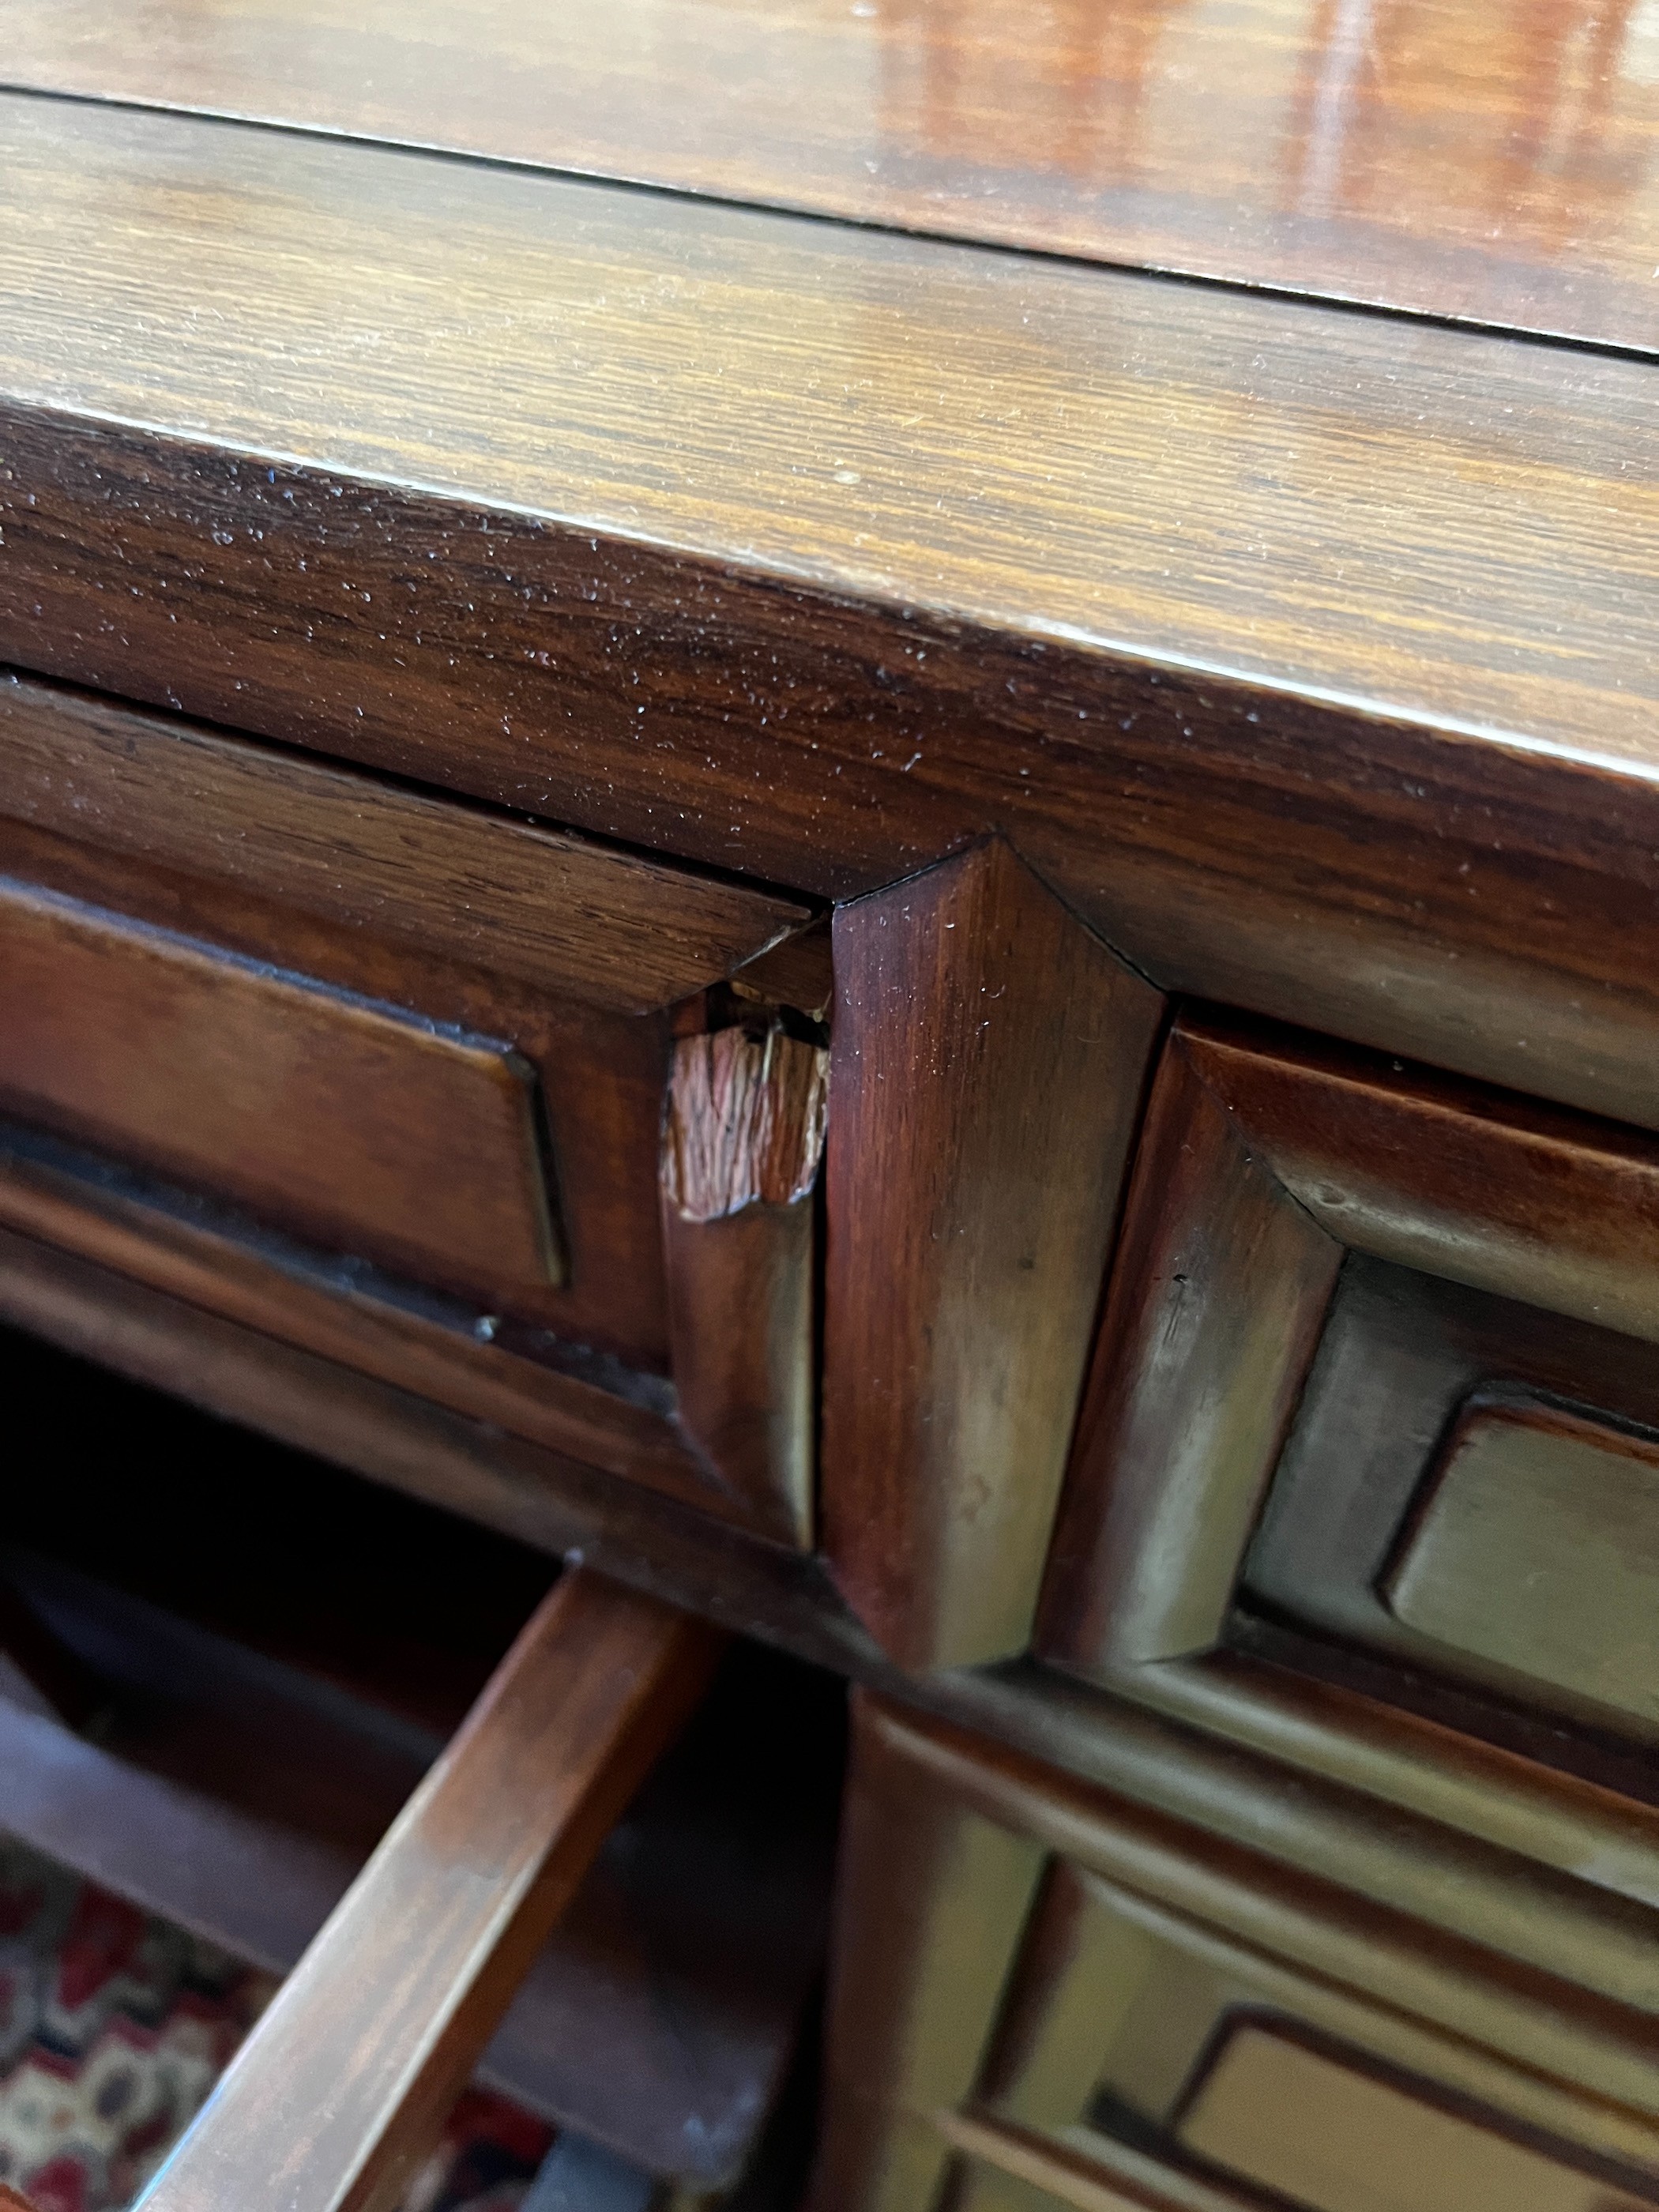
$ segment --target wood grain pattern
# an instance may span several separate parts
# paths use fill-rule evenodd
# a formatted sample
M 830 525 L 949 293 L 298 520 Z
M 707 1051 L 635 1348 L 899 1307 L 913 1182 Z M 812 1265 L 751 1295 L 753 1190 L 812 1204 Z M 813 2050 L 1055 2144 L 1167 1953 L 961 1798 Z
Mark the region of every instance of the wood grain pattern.
M 1105 1325 L 1046 1602 L 1044 1649 L 1152 1659 L 1204 1649 L 1219 1632 L 1230 1588 L 1330 1303 L 1339 1251 L 1352 1248 L 1528 1305 L 1651 1339 L 1659 1322 L 1653 1224 L 1659 1219 L 1659 1155 L 1649 1137 L 1302 1039 L 1187 1017 L 1174 1032 L 1154 1096 L 1147 1154 Z M 1164 1497 L 1154 1480 L 1177 1444 L 1191 1459 L 1168 1505 L 1172 1537 L 1161 1534 Z M 1594 1389 L 1582 1345 L 1551 1373 L 1551 1387 Z M 1276 1301 L 1266 1358 L 1245 1326 L 1264 1292 Z M 1140 1617 L 1162 1604 L 1190 1622 L 1174 1639 Z M 1192 1526 L 1217 1530 L 1222 1557 L 1194 1551 Z M 1188 1426 L 1193 1402 L 1211 1410 L 1208 1422 Z M 1207 1510 L 1195 1520 L 1188 1508 L 1202 1485 Z M 1224 1164 L 1201 1181 L 1206 1152 Z M 1252 1264 L 1266 1271 L 1245 1297 Z
M 692 1364 L 684 1407 L 672 1382 L 569 1346 L 562 1362 L 532 1356 L 477 1310 L 395 1297 L 355 1266 L 330 1269 L 307 1250 L 258 1234 L 245 1219 L 219 1218 L 187 1194 L 113 1176 L 99 1161 L 49 1147 L 0 1127 L 0 1221 L 292 1345 L 320 1353 L 631 1484 L 638 1484 L 731 1522 L 752 1520 L 795 1541 L 810 1500 L 810 1437 L 811 1377 L 799 1370 L 800 1299 L 811 1297 L 811 1224 L 741 1230 L 716 1251 L 697 1251 L 677 1273 L 690 1298 L 702 1268 L 721 1313 L 697 1309 L 684 1324 L 686 1358 L 714 1352 L 702 1376 Z M 720 1456 L 702 1446 L 703 1432 L 725 1440 Z
M 1 812 L 84 843 L 244 888 L 258 895 L 514 977 L 539 990 L 633 1014 L 671 1004 L 717 981 L 809 920 L 808 910 L 749 888 L 727 884 L 476 808 L 463 807 L 304 758 L 15 676 L 0 676 Z
M 1166 1048 L 1136 1152 L 1124 1226 L 1073 1450 L 1074 1469 L 1045 1570 L 1042 1643 L 1048 1650 L 1086 1647 L 1115 1665 L 1138 1665 L 1208 1649 L 1221 1638 L 1246 1546 L 1328 1309 L 1342 1249 L 1291 1199 L 1194 1070 L 1184 1027 Z
M 1592 1805 L 1650 1788 L 1650 1760 L 1564 1686 L 1482 1694 L 1479 1669 L 1410 1634 L 1378 1597 L 1425 1477 L 1461 1410 L 1542 1395 L 1643 1429 L 1659 1423 L 1659 1371 L 1653 1352 L 1655 1157 L 1648 1137 L 1310 1040 L 1192 1015 L 1177 1024 L 1151 1109 L 1151 1127 L 1170 1133 L 1137 1189 L 1048 1582 L 1037 1647 L 1048 1657 L 1164 1712 L 1199 1724 L 1565 1866 L 1586 1864 L 1568 1834 Z M 1255 1289 L 1279 1317 L 1265 1358 L 1246 1329 L 1203 1309 L 1270 1246 L 1235 1233 L 1207 1256 L 1215 1224 L 1247 1230 L 1198 1171 L 1216 1148 L 1265 1220 L 1281 1205 L 1304 1224 L 1286 1243 L 1274 1282 Z M 1192 1512 L 1169 1511 L 1138 1472 L 1146 1437 L 1174 1452 Z M 1340 1278 L 1330 1266 L 1332 1239 L 1348 1251 Z M 1192 1144 L 1180 1175 L 1157 1171 Z M 1541 1654 L 1556 1632 L 1545 1621 L 1534 1632 Z M 1324 1258 L 1302 1279 L 1296 1254 Z
M 1044 1674 L 1040 1694 L 1021 1668 L 907 1679 L 890 1668 L 837 1598 L 818 1562 L 598 1474 L 577 1462 L 237 1324 L 11 1231 L 0 1230 L 0 1316 L 78 1355 L 415 1497 L 497 1528 L 556 1557 L 577 1550 L 607 1575 L 886 1691 L 971 1730 L 1222 1841 L 1279 1861 L 1302 1881 L 1340 1881 L 1440 1930 L 1627 2007 L 1650 2006 L 1652 1909 L 1659 1896 L 1659 1817 L 1650 1808 L 1471 1743 L 1387 1707 L 1356 1731 L 1353 1699 L 1278 1669 L 1241 1698 L 1237 1683 L 1176 1664 L 1140 1671 L 1153 1693 L 1131 1701 Z M 1284 1819 L 1285 1766 L 1297 1770 L 1294 1821 Z
M 810 1550 L 814 1534 L 817 1443 L 815 1351 L 818 1246 L 817 1211 L 810 1194 L 788 1206 L 752 1204 L 736 1213 L 708 1223 L 688 1222 L 671 1200 L 665 1200 L 663 1221 L 678 1433 L 755 1527 L 780 1540 Z
M 775 1020 L 761 1024 L 759 1035 L 733 1025 L 678 1041 L 670 1076 L 663 1135 L 662 1181 L 665 1202 L 689 1224 L 703 1224 L 731 1217 L 756 1204 L 789 1207 L 807 1197 L 816 1182 L 824 1143 L 829 1065 L 825 1048 L 791 1036 Z
M 3 108 L 12 307 L 0 353 L 8 462 L 0 651 L 26 665 L 817 894 L 866 890 L 997 830 L 1153 979 L 1640 1121 L 1650 1118 L 1659 799 L 1652 778 L 1655 445 L 1643 366 L 733 210 L 196 121 L 11 99 Z
M 1149 1058 L 1163 1012 L 1159 996 L 1093 939 L 1001 843 L 985 846 L 897 888 L 836 910 L 834 924 L 838 998 L 831 1054 L 823 1439 L 824 1547 L 842 1590 L 884 1647 L 909 1667 L 941 1667 L 1000 1656 L 1025 1646 Z
M 18 0 L 8 20 L 9 82 L 386 137 L 932 231 L 1648 347 L 1659 346 L 1650 275 L 1659 222 L 1653 29 L 1638 9 L 1526 0 L 1496 21 L 1470 0 L 1371 6 L 1358 17 L 1308 0 L 1251 0 L 1218 17 L 1151 0 L 1106 14 L 1076 3 L 1025 12 L 986 0 L 909 0 L 860 13 L 830 0 L 630 0 L 603 20 L 517 5 L 374 0 L 346 20 L 322 2 L 179 0 L 112 21 L 92 0 Z
M 642 1775 L 702 1693 L 716 1646 L 709 1631 L 580 1570 L 563 1577 L 521 1635 L 441 1761 L 422 1784 L 142 2200 L 150 2212 L 263 2201 L 292 2212 L 392 2206 L 470 2071 L 519 1980 Z
M 1196 1073 L 1236 1117 L 1288 1193 L 1334 1238 L 1377 1257 L 1644 1338 L 1659 1341 L 1659 1273 L 1654 1260 L 1659 1225 L 1659 1146 L 1645 1134 L 1332 1047 L 1309 1037 L 1255 1031 L 1196 1018 L 1182 1030 Z
M 233 1199 L 348 1252 L 364 1248 L 443 1282 L 500 1289 L 558 1279 L 533 1073 L 506 1044 L 435 1026 L 16 884 L 0 884 L 0 1098 L 15 1112 Z
M 542 1344 L 594 1347 L 660 1384 L 669 1362 L 659 1209 L 657 1155 L 672 1018 L 624 1015 L 568 997 L 555 999 L 501 975 L 437 957 L 415 946 L 185 872 L 167 870 L 15 822 L 0 814 L 0 874 L 386 1006 L 426 1024 L 507 1042 L 532 1067 L 545 1114 L 566 1273 L 562 1282 L 458 1292 L 472 1316 L 509 1317 Z M 369 1267 L 358 1287 L 371 1290 L 376 1272 Z
M 816 1333 L 819 1243 L 815 1194 L 825 1136 L 829 1055 L 823 1045 L 788 1034 L 775 1012 L 757 1009 L 748 1022 L 680 1037 L 675 1044 L 664 1121 L 661 1170 L 663 1241 L 668 1285 L 672 1356 L 681 1432 L 763 1531 L 806 1549 L 813 1543 L 817 1450 Z

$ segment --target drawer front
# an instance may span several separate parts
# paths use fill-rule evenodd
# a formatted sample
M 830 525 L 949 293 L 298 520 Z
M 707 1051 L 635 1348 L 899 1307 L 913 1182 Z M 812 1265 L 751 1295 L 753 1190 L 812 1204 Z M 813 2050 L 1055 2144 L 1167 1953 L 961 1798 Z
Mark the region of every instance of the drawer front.
M 1061 1666 L 1302 1757 L 1650 1897 L 1659 1868 L 1650 1750 L 1659 1729 L 1659 1152 L 1652 1138 L 1291 1036 L 1192 1019 L 1176 1025 L 1155 1085 L 1046 1585 L 1039 1648 Z
M 826 2144 L 814 2205 L 851 2212 L 960 2212 L 962 2207 L 1158 2205 L 1176 2212 L 1247 2212 L 1267 2201 L 1334 2212 L 1616 2212 L 1659 2202 L 1659 2092 L 1649 2014 L 1605 2002 L 1329 1882 L 1318 1881 L 871 1698 L 861 1705 L 841 1873 Z M 1534 1913 L 1551 1908 L 1516 1869 L 1515 1905 Z
M 15 884 L 0 884 L 0 1097 L 9 1113 L 64 1132 L 186 1184 L 213 1191 L 304 1236 L 448 1286 L 493 1296 L 561 1278 L 544 1161 L 541 1103 L 532 1069 L 504 1042 L 440 1029 L 387 1007 Z
M 798 1545 L 811 1535 L 817 1257 L 813 1188 L 823 1139 L 828 945 L 801 906 L 492 812 L 111 702 L 12 678 L 0 691 L 0 1222 L 541 1444 Z

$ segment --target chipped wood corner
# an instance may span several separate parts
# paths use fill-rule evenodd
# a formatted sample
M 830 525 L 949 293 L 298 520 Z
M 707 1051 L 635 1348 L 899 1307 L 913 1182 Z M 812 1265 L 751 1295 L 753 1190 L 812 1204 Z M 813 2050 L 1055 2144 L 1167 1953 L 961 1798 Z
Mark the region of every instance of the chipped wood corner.
M 835 991 L 831 927 L 827 918 L 789 937 L 734 972 L 727 981 L 733 998 L 775 1008 L 789 1008 L 814 1024 L 827 1022 Z
M 705 1223 L 726 1218 L 757 1204 L 789 1206 L 805 1199 L 812 1188 L 823 1154 L 827 1111 L 829 1056 L 826 1048 L 796 1037 L 775 1018 L 762 1025 L 732 1026 L 678 1040 L 675 1046 L 663 1135 L 662 1179 L 665 1197 L 687 1222 Z

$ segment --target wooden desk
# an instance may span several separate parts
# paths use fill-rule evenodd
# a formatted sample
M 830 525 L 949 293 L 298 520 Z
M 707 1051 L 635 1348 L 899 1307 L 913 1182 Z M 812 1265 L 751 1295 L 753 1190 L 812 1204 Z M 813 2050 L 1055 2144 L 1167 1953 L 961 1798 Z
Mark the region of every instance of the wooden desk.
M 1659 810 L 1653 32 L 1638 11 L 1534 4 L 1089 9 L 628 0 L 599 27 L 525 10 L 164 5 L 113 24 L 81 6 L 18 6 L 0 104 L 8 314 L 0 324 L 0 1312 L 58 1342 L 866 1681 L 953 1735 L 951 1761 L 1035 1760 L 985 1844 L 1053 1889 L 1085 1845 L 1032 1806 L 1098 1787 L 1157 1824 L 1165 1869 L 1239 1852 L 1331 1892 L 1300 1972 L 1396 1912 L 1405 1942 L 1473 1946 L 1456 1990 L 1413 1984 L 1414 2056 L 1273 1983 L 1276 2025 L 1191 2061 L 1168 2098 L 1035 2128 L 997 2100 L 1003 2000 L 985 1991 L 952 2079 L 863 2065 L 872 1910 L 847 1875 L 823 2172 L 830 2207 L 1228 2203 L 1313 2170 L 1240 2147 L 1237 2082 L 1341 2078 L 1358 2141 L 1394 2096 L 1472 2100 L 1471 2172 L 1511 2189 L 1522 2134 L 1586 2202 L 1652 2202 L 1659 2165 L 1635 2112 L 1659 1869 L 1653 1451 L 1659 1431 Z M 1534 2051 L 1498 1994 L 1511 1974 L 1601 2037 Z M 871 2004 L 908 2019 L 940 2002 L 937 1958 L 899 1950 Z M 1557 2082 L 1549 2112 L 1471 2069 L 1482 2038 Z M 945 1844 L 915 1877 L 919 1914 L 956 1879 Z

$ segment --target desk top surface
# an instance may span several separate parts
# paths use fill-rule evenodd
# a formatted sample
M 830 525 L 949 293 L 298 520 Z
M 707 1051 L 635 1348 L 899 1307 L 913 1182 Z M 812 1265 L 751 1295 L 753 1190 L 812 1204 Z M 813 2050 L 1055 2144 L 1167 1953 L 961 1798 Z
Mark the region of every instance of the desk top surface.
M 1219 15 L 1097 10 L 1115 41 L 1146 26 L 1144 157 L 1170 185 L 1177 252 L 1135 241 L 1126 138 L 1059 133 L 1052 102 L 1074 77 L 1102 114 L 1117 64 L 1065 63 L 1058 10 L 960 15 L 622 0 L 591 34 L 511 8 L 359 9 L 346 30 L 306 6 L 160 4 L 98 17 L 78 0 L 12 0 L 0 123 L 0 653 L 21 667 L 458 789 L 580 829 L 832 898 L 854 896 L 1000 834 L 1155 981 L 1640 1120 L 1650 1119 L 1659 942 L 1659 481 L 1646 137 L 1640 58 L 1657 15 L 1552 15 L 1561 56 L 1597 52 L 1610 107 L 1583 99 L 1538 153 L 1499 94 L 1543 7 L 1460 6 L 1275 31 L 1267 0 Z M 1237 148 L 1290 146 L 1292 108 L 1247 90 L 1349 39 L 1353 63 L 1295 113 L 1350 118 L 1322 144 L 1370 148 L 1313 230 L 1285 219 L 1285 167 Z M 1463 26 L 1475 59 L 1422 64 L 1415 107 L 1383 61 Z M 947 130 L 920 58 L 951 49 L 974 126 Z M 1548 288 L 1598 308 L 1583 325 L 1539 305 Z M 1285 291 L 1393 299 L 1392 313 Z M 1363 248 L 1389 222 L 1402 259 Z
M 601 9 L 474 0 L 150 0 L 113 11 L 98 0 L 9 0 L 2 76 L 9 85 L 214 112 L 425 146 L 907 228 L 1654 351 L 1659 348 L 1659 5 L 1647 0 L 618 0 Z

